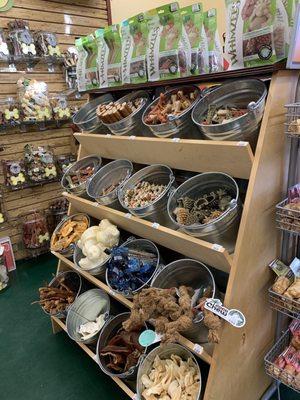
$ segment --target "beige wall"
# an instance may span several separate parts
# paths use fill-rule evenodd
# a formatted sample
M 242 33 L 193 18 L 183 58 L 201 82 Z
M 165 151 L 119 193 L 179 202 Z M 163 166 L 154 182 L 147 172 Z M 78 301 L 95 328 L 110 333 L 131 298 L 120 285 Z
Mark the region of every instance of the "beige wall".
M 160 6 L 164 4 L 168 3 L 168 0 L 111 0 L 112 17 L 113 23 L 118 23 L 125 19 L 137 14 L 140 12 Z M 225 31 L 225 0 L 203 0 L 202 3 L 205 11 L 211 8 L 217 8 L 218 12 L 218 24 L 220 35 Z M 197 0 L 178 0 L 181 7 L 193 4 Z

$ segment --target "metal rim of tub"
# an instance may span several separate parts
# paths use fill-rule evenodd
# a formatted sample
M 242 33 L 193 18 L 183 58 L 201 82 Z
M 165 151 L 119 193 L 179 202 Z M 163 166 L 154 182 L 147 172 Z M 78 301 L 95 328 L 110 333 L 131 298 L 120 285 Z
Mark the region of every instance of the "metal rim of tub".
M 82 271 L 94 276 L 99 276 L 103 277 L 105 276 L 106 266 L 109 261 L 110 261 L 111 257 L 111 256 L 108 255 L 106 260 L 103 263 L 89 269 L 85 269 L 80 266 L 79 262 L 81 259 L 85 257 L 82 252 L 82 251 L 77 244 L 74 245 L 73 260 L 73 261 L 76 267 L 79 271 Z M 80 260 L 78 260 L 79 256 Z

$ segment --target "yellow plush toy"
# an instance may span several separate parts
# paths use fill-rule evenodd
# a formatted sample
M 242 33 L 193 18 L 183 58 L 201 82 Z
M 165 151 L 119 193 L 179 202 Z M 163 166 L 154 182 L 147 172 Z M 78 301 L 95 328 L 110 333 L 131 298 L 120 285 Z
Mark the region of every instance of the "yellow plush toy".
M 23 183 L 25 182 L 25 178 L 24 174 L 20 172 L 17 176 L 12 176 L 11 175 L 10 180 L 13 186 L 17 186 L 19 183 Z

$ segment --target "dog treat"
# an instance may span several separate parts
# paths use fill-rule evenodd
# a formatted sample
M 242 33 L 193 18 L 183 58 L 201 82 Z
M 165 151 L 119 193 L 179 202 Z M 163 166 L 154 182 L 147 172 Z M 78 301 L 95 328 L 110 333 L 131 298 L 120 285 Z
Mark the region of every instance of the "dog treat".
M 217 107 L 216 105 L 209 105 L 209 106 L 206 117 L 202 120 L 201 124 L 207 125 L 214 124 L 212 125 L 220 124 L 224 124 L 232 121 L 248 113 L 248 111 L 249 110 L 236 107 L 224 106 L 222 105 Z
M 50 238 L 49 232 L 45 215 L 39 211 L 34 211 L 27 214 L 23 217 L 23 222 L 22 226 L 23 236 L 22 236 L 24 247 L 28 249 L 35 249 L 44 248 L 48 246 Z
M 17 125 L 20 121 L 20 107 L 18 103 L 11 97 L 9 97 L 5 99 L 0 101 L 0 121 L 3 126 L 13 126 Z
M 19 101 L 20 101 L 23 117 L 23 121 L 46 121 L 52 119 L 52 111 L 50 103 L 48 96 L 48 88 L 46 83 L 37 81 L 33 79 L 19 79 L 17 82 Z
M 196 99 L 198 94 L 196 90 L 184 93 L 184 90 L 179 90 L 168 96 L 161 92 L 158 103 L 156 105 L 152 106 L 150 111 L 145 118 L 145 123 L 148 124 L 154 125 L 166 123 L 171 120 L 178 116 L 193 104 Z
M 12 190 L 22 188 L 28 186 L 28 181 L 25 170 L 25 166 L 23 160 L 19 161 L 3 161 L 3 165 L 6 185 L 10 187 Z
M 187 361 L 176 355 L 171 355 L 170 358 L 162 359 L 157 355 L 154 361 L 150 373 L 142 375 L 141 380 L 145 389 L 142 393 L 143 398 L 146 400 L 153 400 L 157 399 L 164 400 L 177 400 L 182 399 L 197 400 L 200 387 L 200 376 L 198 372 L 198 367 L 190 357 Z
M 144 104 L 145 100 L 144 98 L 137 98 L 131 101 L 121 103 L 117 102 L 111 102 L 108 104 L 103 104 L 99 105 L 97 110 L 97 114 L 101 121 L 107 124 L 114 123 L 119 121 L 127 117 L 131 114 L 137 110 Z
M 85 323 L 80 325 L 77 331 L 81 336 L 83 340 L 87 340 L 91 338 L 97 333 L 99 332 L 105 323 L 105 314 L 102 314 L 97 317 L 95 321 L 89 321 Z
M 126 372 L 132 367 L 136 366 L 140 357 L 143 353 L 144 349 L 139 343 L 138 339 L 142 329 L 138 329 L 131 332 L 127 332 L 122 328 L 111 338 L 110 338 L 106 346 L 101 350 L 100 354 L 104 359 L 106 363 L 106 367 L 115 373 L 121 373 Z
M 144 181 L 140 181 L 136 186 L 131 189 L 127 189 L 124 195 L 124 206 L 131 208 L 136 208 L 145 207 L 150 204 L 154 202 L 158 197 L 160 197 L 165 190 L 167 186 Z
M 156 332 L 163 335 L 162 342 L 176 342 L 179 338 L 179 334 L 187 330 L 192 326 L 193 316 L 191 301 L 194 290 L 185 286 L 181 286 L 177 289 L 173 288 L 167 289 L 152 288 L 142 289 L 139 293 L 134 295 L 133 300 L 133 306 L 130 318 L 123 323 L 123 328 L 129 332 L 133 331 L 142 325 L 146 321 L 151 321 L 155 327 Z
M 186 196 L 181 198 L 177 200 L 177 206 L 173 212 L 175 214 L 177 222 L 182 225 L 202 224 L 206 224 L 211 222 L 222 215 L 228 208 L 233 198 L 226 190 L 220 188 L 220 189 L 213 191 L 208 194 L 203 194 L 203 196 L 196 199 L 193 199 Z
M 66 96 L 62 95 L 55 95 L 57 96 L 52 96 L 50 99 L 50 105 L 52 106 L 53 116 L 55 120 L 61 120 L 70 119 L 71 117 L 71 111 L 69 106 L 67 100 Z
M 222 322 L 220 318 L 215 314 L 205 308 L 205 303 L 207 299 L 211 294 L 211 288 L 209 287 L 204 290 L 204 296 L 198 300 L 198 304 L 193 309 L 194 315 L 195 313 L 195 318 L 199 320 L 203 315 L 203 322 L 205 326 L 209 329 L 208 336 L 208 341 L 212 343 L 219 343 L 220 339 L 220 331 L 222 326 Z
M 35 148 L 31 145 L 28 144 L 24 146 L 24 159 L 26 170 L 27 175 L 30 181 L 37 183 L 45 181 L 55 180 L 57 177 L 57 170 L 55 164 L 53 152 L 47 147 L 39 147 Z
M 300 133 L 300 119 L 298 118 L 294 120 L 289 124 L 288 128 L 288 132 L 292 134 L 299 135 Z
M 127 247 L 122 247 L 112 248 L 111 259 L 107 268 L 108 280 L 111 287 L 119 292 L 130 293 L 137 290 L 150 280 L 155 270 L 157 262 L 157 258 L 155 254 L 142 251 L 132 250 Z
M 40 56 L 51 56 L 60 57 L 61 55 L 57 40 L 55 33 L 51 32 L 43 31 L 36 31 L 33 35 L 35 42 L 37 53 Z
M 58 231 L 53 233 L 51 240 L 51 250 L 59 252 L 63 251 L 69 248 L 70 245 L 76 243 L 81 237 L 84 231 L 88 228 L 89 224 L 88 218 L 83 214 L 78 214 L 80 215 L 75 215 L 71 217 L 60 227 Z
M 95 169 L 92 163 L 91 165 L 84 167 L 78 168 L 78 169 L 74 171 L 75 170 L 70 171 L 68 175 L 66 176 L 66 180 L 68 181 L 70 189 L 74 188 L 86 182 L 88 178 L 90 178 L 94 173 Z
M 37 53 L 33 37 L 30 31 L 28 22 L 20 19 L 8 22 L 8 27 L 9 31 L 8 36 L 13 48 L 14 54 L 16 56 L 36 56 Z
M 66 310 L 66 308 L 74 302 L 76 296 L 74 292 L 71 288 L 69 284 L 67 284 L 64 277 L 60 277 L 56 287 L 52 287 L 48 286 L 39 288 L 40 299 L 41 300 L 35 303 L 39 303 L 44 310 L 51 315 L 54 315 L 58 313 Z

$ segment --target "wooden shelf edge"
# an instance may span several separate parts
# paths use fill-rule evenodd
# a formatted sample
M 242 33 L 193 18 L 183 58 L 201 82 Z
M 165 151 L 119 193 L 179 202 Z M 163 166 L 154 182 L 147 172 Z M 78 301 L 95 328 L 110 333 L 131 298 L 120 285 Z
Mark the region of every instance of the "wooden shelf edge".
M 85 278 L 96 286 L 102 289 L 118 301 L 126 306 L 130 309 L 133 307 L 133 303 L 122 295 L 114 293 L 108 286 L 98 279 L 86 272 L 78 269 L 73 262 L 68 259 L 60 254 L 56 252 L 52 252 L 52 254 L 69 267 L 77 272 Z M 200 345 L 196 344 L 181 336 L 179 342 L 181 344 L 186 347 L 192 352 L 204 361 L 210 365 L 212 361 L 212 357 L 206 349 L 206 344 Z M 57 323 L 61 328 L 65 330 L 65 326 L 63 322 L 57 318 L 53 317 Z M 77 344 L 81 346 L 81 342 Z
M 116 377 L 111 377 L 111 378 L 131 399 L 136 399 L 136 395 L 135 394 L 120 378 Z M 89 349 L 89 347 L 82 343 L 76 342 L 85 352 L 89 357 L 96 361 L 96 354 L 92 352 L 93 351 Z M 66 332 L 66 325 L 59 319 L 55 317 L 51 317 L 54 322 L 58 325 Z
M 200 239 L 193 237 L 181 232 L 170 229 L 160 225 L 158 227 L 151 222 L 142 219 L 123 212 L 115 210 L 105 206 L 102 206 L 94 202 L 63 192 L 63 194 L 78 211 L 85 213 L 97 219 L 102 219 L 106 218 L 119 227 L 141 237 L 148 239 L 182 254 L 187 257 L 193 258 L 207 264 L 212 267 L 223 271 L 229 273 L 232 265 L 232 257 L 224 247 L 209 243 Z
M 161 163 L 162 158 L 165 164 L 173 168 L 197 172 L 221 171 L 237 178 L 249 179 L 254 159 L 252 150 L 248 142 L 202 140 L 186 139 L 174 140 L 166 138 L 120 136 L 84 133 L 73 134 L 87 152 L 91 154 L 98 153 L 105 158 L 114 159 L 121 159 L 125 157 L 136 163 L 149 164 Z

